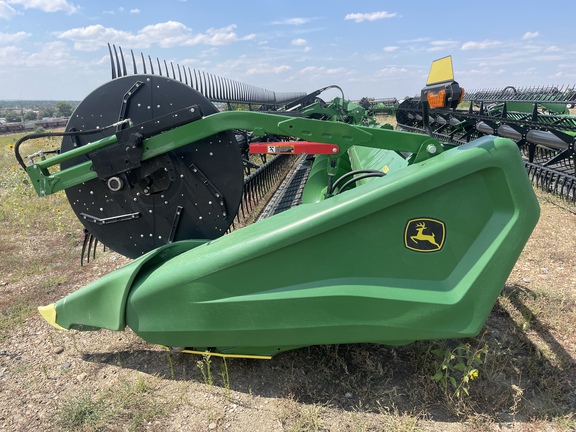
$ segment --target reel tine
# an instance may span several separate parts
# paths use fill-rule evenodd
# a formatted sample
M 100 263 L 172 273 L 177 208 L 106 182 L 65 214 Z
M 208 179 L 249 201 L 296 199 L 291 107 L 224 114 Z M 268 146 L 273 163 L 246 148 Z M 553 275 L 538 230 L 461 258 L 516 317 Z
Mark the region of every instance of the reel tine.
M 195 84 L 195 71 L 193 74 L 193 69 L 189 68 L 188 69 L 188 73 L 190 81 L 190 83 L 189 85 L 193 88 L 197 90 L 197 86 Z
M 144 59 L 144 55 L 141 51 L 141 59 L 142 61 L 144 74 L 147 74 L 145 58 Z
M 95 260 L 96 256 L 96 251 L 98 243 L 98 239 L 94 237 L 92 238 L 94 238 L 93 253 L 93 260 Z
M 87 251 L 87 263 L 91 262 L 90 261 L 90 255 L 92 250 L 94 237 L 93 238 L 92 234 L 89 234 L 88 248 Z
M 158 72 L 161 77 L 162 75 L 162 73 L 160 61 L 157 57 L 157 63 L 159 71 L 160 72 Z
M 115 45 L 113 45 L 114 52 L 116 60 L 116 64 L 117 74 L 118 77 L 122 76 L 121 74 L 120 63 L 117 50 Z
M 109 55 L 110 57 L 111 67 L 111 71 L 112 79 L 116 79 L 117 78 L 115 68 L 114 60 L 112 52 L 111 46 L 108 42 Z
M 120 55 L 121 59 L 122 69 L 123 75 L 121 76 L 127 76 L 127 71 L 126 67 L 125 60 L 121 47 L 119 46 Z
M 152 60 L 150 56 L 148 56 L 150 66 L 151 70 L 151 74 L 154 75 L 154 69 Z
M 133 51 L 134 50 L 130 50 L 133 64 L 133 74 L 138 74 L 137 69 L 135 58 Z
M 83 262 L 89 237 L 90 235 L 88 230 L 86 229 L 84 229 L 84 237 L 83 244 L 81 252 L 81 263 L 80 261 L 81 266 L 83 266 Z

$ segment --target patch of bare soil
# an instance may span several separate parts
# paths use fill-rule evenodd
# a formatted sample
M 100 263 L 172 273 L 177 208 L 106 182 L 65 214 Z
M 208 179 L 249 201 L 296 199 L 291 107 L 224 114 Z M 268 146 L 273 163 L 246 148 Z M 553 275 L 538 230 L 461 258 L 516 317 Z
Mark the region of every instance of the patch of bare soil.
M 0 278 L 0 306 L 6 325 L 0 333 L 0 431 L 50 430 L 243 431 L 375 431 L 382 430 L 427 431 L 510 430 L 574 430 L 576 405 L 576 316 L 576 265 L 573 258 L 576 247 L 576 207 L 540 194 L 542 217 L 491 315 L 483 333 L 468 343 L 488 346 L 488 353 L 467 398 L 449 401 L 437 383 L 433 382 L 434 360 L 430 353 L 433 346 L 453 347 L 462 342 L 420 342 L 403 347 L 389 347 L 369 344 L 313 347 L 280 354 L 270 361 L 206 358 L 164 351 L 141 340 L 131 332 L 65 332 L 54 329 L 25 307 L 50 303 L 128 261 L 110 252 L 101 253 L 86 267 L 79 267 L 80 245 L 46 232 L 29 243 L 3 232 L 2 260 L 9 256 L 13 265 L 25 266 L 31 259 L 44 264 L 20 280 L 14 280 L 10 267 L 2 267 Z

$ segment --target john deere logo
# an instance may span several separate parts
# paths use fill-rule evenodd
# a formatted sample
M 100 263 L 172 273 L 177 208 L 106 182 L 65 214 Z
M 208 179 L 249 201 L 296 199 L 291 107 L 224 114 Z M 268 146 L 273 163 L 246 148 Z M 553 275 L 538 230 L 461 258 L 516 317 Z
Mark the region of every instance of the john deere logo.
M 441 250 L 443 246 L 446 234 L 445 225 L 443 222 L 434 219 L 426 218 L 419 218 L 408 221 L 405 230 L 404 241 L 406 248 L 419 252 L 432 252 Z

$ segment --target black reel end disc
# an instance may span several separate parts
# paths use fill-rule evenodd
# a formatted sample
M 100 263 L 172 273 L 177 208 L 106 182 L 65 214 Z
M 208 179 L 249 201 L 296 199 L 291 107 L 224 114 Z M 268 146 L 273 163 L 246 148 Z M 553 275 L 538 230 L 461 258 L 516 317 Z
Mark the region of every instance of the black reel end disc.
M 99 178 L 66 189 L 67 198 L 77 216 L 87 230 L 104 245 L 125 256 L 135 258 L 165 244 L 186 239 L 212 239 L 220 237 L 226 232 L 236 215 L 242 195 L 243 181 L 243 165 L 237 142 L 233 133 L 226 131 L 189 144 L 140 163 L 135 163 L 129 170 L 115 170 L 113 161 L 124 156 L 111 146 L 61 165 L 62 170 L 91 158 L 94 168 L 100 168 Z M 104 127 L 129 118 L 132 125 L 137 125 L 194 105 L 199 106 L 204 116 L 218 112 L 216 107 L 197 91 L 178 81 L 156 75 L 131 75 L 112 80 L 94 91 L 79 104 L 68 122 L 67 131 L 82 131 Z M 61 153 L 117 133 L 117 128 L 111 128 L 97 134 L 66 137 L 62 140 Z M 102 167 L 108 167 L 102 176 Z

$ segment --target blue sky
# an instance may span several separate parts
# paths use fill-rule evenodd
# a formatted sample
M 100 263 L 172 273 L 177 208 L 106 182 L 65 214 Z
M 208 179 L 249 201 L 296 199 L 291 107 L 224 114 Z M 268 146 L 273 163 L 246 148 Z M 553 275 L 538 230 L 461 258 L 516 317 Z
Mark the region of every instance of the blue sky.
M 347 98 L 413 96 L 424 84 L 432 60 L 452 54 L 456 78 L 463 88 L 475 89 L 576 83 L 576 41 L 573 24 L 576 8 L 575 0 L 538 1 L 486 0 L 479 2 L 447 0 L 435 2 L 405 1 L 340 1 L 300 0 L 278 1 L 114 0 L 0 0 L 0 99 L 27 99 L 80 100 L 110 78 L 107 42 L 121 46 L 126 54 L 130 50 L 275 91 L 310 91 L 333 84 L 341 86 Z

